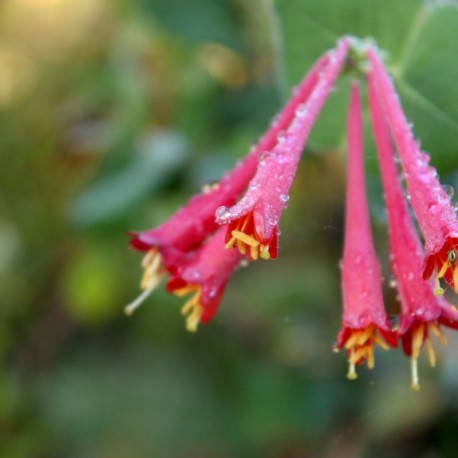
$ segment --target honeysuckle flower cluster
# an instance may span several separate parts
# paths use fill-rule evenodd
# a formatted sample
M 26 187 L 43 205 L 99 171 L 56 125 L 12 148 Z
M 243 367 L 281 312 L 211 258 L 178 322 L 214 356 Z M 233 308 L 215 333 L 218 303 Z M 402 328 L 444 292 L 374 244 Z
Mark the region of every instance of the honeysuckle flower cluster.
M 411 362 L 411 387 L 419 389 L 418 357 L 424 346 L 431 365 L 435 366 L 436 358 L 431 336 L 435 335 L 442 344 L 447 342 L 441 327 L 458 328 L 458 310 L 444 299 L 441 278 L 458 293 L 458 220 L 449 196 L 442 187 L 426 153 L 421 151 L 404 114 L 393 84 L 375 46 L 345 36 L 314 65 L 256 145 L 240 163 L 216 184 L 205 188 L 160 226 L 143 232 L 131 233 L 131 246 L 145 253 L 143 260 L 142 294 L 125 308 L 129 315 L 147 298 L 166 276 L 166 290 L 180 297 L 187 296 L 182 309 L 188 331 L 196 331 L 200 323 L 208 323 L 216 312 L 229 278 L 242 262 L 275 259 L 278 254 L 279 224 L 304 147 L 313 126 L 338 77 L 346 70 L 354 70 L 347 120 L 347 183 L 344 246 L 341 264 L 343 309 L 342 323 L 334 349 L 345 349 L 348 360 L 348 379 L 357 378 L 356 367 L 365 361 L 370 369 L 375 366 L 374 347 L 387 350 L 400 344 Z M 365 184 L 361 86 L 367 87 L 371 126 L 378 157 L 386 207 L 391 269 L 398 289 L 401 313 L 394 328 L 384 308 L 382 276 L 372 238 Z M 423 247 L 408 207 L 412 208 L 425 242 Z M 406 191 L 400 182 L 401 174 L 405 178 Z M 402 167 L 398 167 L 396 154 Z

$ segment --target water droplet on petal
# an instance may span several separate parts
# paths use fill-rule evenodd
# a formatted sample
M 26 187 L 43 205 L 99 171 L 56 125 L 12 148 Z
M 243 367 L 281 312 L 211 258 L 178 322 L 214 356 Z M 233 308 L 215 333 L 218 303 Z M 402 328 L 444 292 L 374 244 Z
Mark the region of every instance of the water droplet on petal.
M 230 217 L 231 215 L 226 206 L 221 206 L 217 208 L 215 212 L 216 220 L 217 218 L 218 222 L 223 223 L 227 221 Z
M 299 105 L 296 110 L 295 113 L 297 117 L 302 118 L 306 116 L 308 111 L 307 106 L 304 102 L 303 104 Z
M 450 199 L 451 198 L 454 196 L 454 190 L 453 186 L 446 184 L 445 184 L 442 186 L 444 190 Z
M 288 202 L 290 197 L 286 194 L 281 194 L 280 196 L 280 200 L 285 203 Z
M 440 212 L 441 209 L 439 205 L 434 203 L 434 204 L 429 205 L 428 209 L 431 214 L 436 215 Z
M 277 140 L 279 143 L 283 143 L 286 139 L 286 133 L 284 131 L 280 131 L 277 136 Z

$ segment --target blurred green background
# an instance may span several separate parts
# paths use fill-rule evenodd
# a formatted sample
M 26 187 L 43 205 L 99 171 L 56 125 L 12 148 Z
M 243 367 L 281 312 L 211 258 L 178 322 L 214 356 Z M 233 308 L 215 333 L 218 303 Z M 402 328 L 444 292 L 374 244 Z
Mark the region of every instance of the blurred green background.
M 216 319 L 194 335 L 186 332 L 179 311 L 182 300 L 157 291 L 131 319 L 121 309 L 138 294 L 141 255 L 128 249 L 126 230 L 141 230 L 157 225 L 209 180 L 216 178 L 247 152 L 313 61 L 345 33 L 374 38 L 384 50 L 413 127 L 445 183 L 455 185 L 458 180 L 458 7 L 455 1 L 379 0 L 16 0 L 0 3 L 0 294 L 0 457 L 92 457 L 101 458 L 148 457 L 282 457 L 455 457 L 458 453 L 458 336 L 448 333 L 449 346 L 440 349 L 440 366 L 433 371 L 420 359 L 422 390 L 415 394 L 409 390 L 409 362 L 399 351 L 377 352 L 375 370 L 360 369 L 358 381 L 347 382 L 345 355 L 331 352 L 341 315 L 338 261 L 341 253 L 345 157 L 344 131 L 348 79 L 341 79 L 315 128 L 293 188 L 290 206 L 283 216 L 280 255 L 275 262 L 257 262 L 237 272 L 229 284 Z M 377 245 L 384 273 L 387 308 L 394 314 L 398 308 L 387 265 L 385 217 L 373 149 L 367 138 L 368 186 Z

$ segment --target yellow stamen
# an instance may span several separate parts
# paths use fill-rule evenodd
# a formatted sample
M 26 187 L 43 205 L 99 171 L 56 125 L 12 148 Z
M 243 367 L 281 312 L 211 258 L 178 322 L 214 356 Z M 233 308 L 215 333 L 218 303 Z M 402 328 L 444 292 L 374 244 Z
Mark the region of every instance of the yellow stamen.
M 446 260 L 442 265 L 441 269 L 437 272 L 435 279 L 435 287 L 434 292 L 436 296 L 441 296 L 445 293 L 444 289 L 440 286 L 440 280 L 445 274 L 450 265 L 449 261 Z
M 411 352 L 411 386 L 413 390 L 419 390 L 418 362 L 417 362 L 421 348 L 424 344 L 426 347 L 428 358 L 431 367 L 435 367 L 436 363 L 436 355 L 428 334 L 430 332 L 437 336 L 441 344 L 446 345 L 447 343 L 446 338 L 437 322 L 432 322 L 428 323 L 422 323 L 417 325 L 412 333 Z
M 259 243 L 256 239 L 251 236 L 250 236 L 243 232 L 237 230 L 233 230 L 230 234 L 236 239 L 251 247 L 256 247 L 260 244 Z
M 250 213 L 243 219 L 239 220 L 236 226 L 230 233 L 230 239 L 226 242 L 225 247 L 226 249 L 230 249 L 236 246 L 241 254 L 245 257 L 248 253 L 251 259 L 255 261 L 261 257 L 263 259 L 270 259 L 269 246 L 261 244 L 254 232 L 251 234 L 246 232 L 248 226 L 253 217 Z
M 200 304 L 201 290 L 200 286 L 195 285 L 191 285 L 174 291 L 174 293 L 180 297 L 191 292 L 196 292 L 183 306 L 181 310 L 182 315 L 186 316 L 186 329 L 191 332 L 196 332 L 199 324 L 203 309 L 202 305 Z
M 415 391 L 419 391 L 420 389 L 418 373 L 418 367 L 417 358 L 413 357 L 409 358 L 411 359 L 411 389 Z
M 236 242 L 236 238 L 235 237 L 231 237 L 231 239 L 225 244 L 225 248 L 228 249 L 229 249 L 233 248 Z
M 260 248 L 260 257 L 265 260 L 269 260 L 270 259 L 269 246 L 267 245 L 261 245 Z
M 426 342 L 425 342 L 428 354 L 428 358 L 431 366 L 432 367 L 434 368 L 436 364 L 436 358 L 435 354 L 434 349 L 430 340 L 431 339 L 427 339 Z
M 424 342 L 424 334 L 425 330 L 424 328 L 425 324 L 421 324 L 413 330 L 412 337 L 412 344 L 411 342 L 412 350 L 412 358 L 417 359 L 419 355 L 420 350 Z
M 374 350 L 374 344 L 379 345 L 382 349 L 386 350 L 390 349 L 388 345 L 380 334 L 376 326 L 372 324 L 365 328 L 358 330 L 353 330 L 344 347 L 348 352 L 349 369 L 347 374 L 347 378 L 352 380 L 357 378 L 355 367 L 361 361 L 365 360 L 369 369 L 373 369 L 375 365 Z
M 358 379 L 357 378 L 357 374 L 355 368 L 355 364 L 350 362 L 349 365 L 347 375 L 347 379 L 352 380 Z
M 442 345 L 447 345 L 447 340 L 440 327 L 436 322 L 430 322 L 429 325 L 430 330 L 434 333 L 439 340 Z
M 124 310 L 127 315 L 132 315 L 137 308 L 144 302 L 159 284 L 166 272 L 162 262 L 162 258 L 158 249 L 156 248 L 152 248 L 147 252 L 142 261 L 142 267 L 145 269 L 140 283 L 140 286 L 143 291 L 136 299 L 129 304 L 125 306 Z
M 389 350 L 389 346 L 388 345 L 381 337 L 376 334 L 375 333 L 372 337 L 373 341 L 378 345 L 384 350 L 387 351 Z
M 453 268 L 453 275 L 454 289 L 455 293 L 458 293 L 458 269 L 455 265 Z
M 253 247 L 250 247 L 250 254 L 253 261 L 256 261 L 259 257 L 259 250 L 255 247 L 251 246 Z
M 450 265 L 448 261 L 444 261 L 444 262 L 440 270 L 436 275 L 438 279 L 441 279 L 445 274 Z
M 373 369 L 375 365 L 374 356 L 374 350 L 372 344 L 367 350 L 367 365 L 369 369 Z
M 368 339 L 371 335 L 373 331 L 373 326 L 368 326 L 368 327 L 362 330 L 356 331 L 352 333 L 352 334 L 345 344 L 345 349 L 349 349 L 355 346 L 356 345 L 360 346 L 365 344 Z

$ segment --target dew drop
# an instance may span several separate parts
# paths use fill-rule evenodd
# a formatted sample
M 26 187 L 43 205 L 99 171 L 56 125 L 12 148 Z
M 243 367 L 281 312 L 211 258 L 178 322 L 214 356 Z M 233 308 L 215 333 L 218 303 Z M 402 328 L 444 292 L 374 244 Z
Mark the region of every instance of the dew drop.
M 285 142 L 286 138 L 286 133 L 284 131 L 280 131 L 277 136 L 277 140 L 280 144 L 281 143 Z
M 431 214 L 436 215 L 440 212 L 440 206 L 437 204 L 433 204 L 429 205 L 428 209 Z
M 308 111 L 307 106 L 304 102 L 303 104 L 299 105 L 296 110 L 295 113 L 297 117 L 302 118 L 306 116 Z
M 221 222 L 225 222 L 231 215 L 226 206 L 221 206 L 216 209 L 215 214 L 216 218 Z
M 259 155 L 259 159 L 260 161 L 264 161 L 269 157 L 270 153 L 269 151 L 265 151 L 263 152 Z
M 451 198 L 454 196 L 454 190 L 453 186 L 446 184 L 442 185 L 443 189 L 450 199 Z
M 285 203 L 288 202 L 290 197 L 286 194 L 281 194 L 280 196 L 280 200 Z
M 397 287 L 397 283 L 395 278 L 393 277 L 392 277 L 389 282 L 389 286 L 392 288 L 396 288 Z
M 249 261 L 245 258 L 243 258 L 240 262 L 239 266 L 242 268 L 245 268 L 249 266 Z

